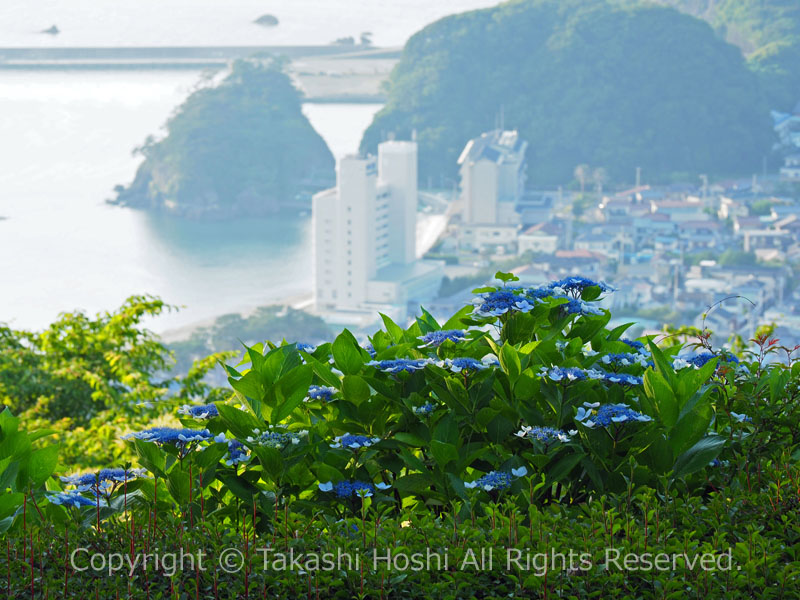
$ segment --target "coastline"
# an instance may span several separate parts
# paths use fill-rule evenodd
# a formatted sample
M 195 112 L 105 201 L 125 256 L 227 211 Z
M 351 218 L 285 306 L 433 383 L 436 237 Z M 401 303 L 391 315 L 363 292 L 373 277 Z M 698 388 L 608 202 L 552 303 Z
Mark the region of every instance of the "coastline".
M 305 310 L 313 304 L 313 297 L 310 291 L 308 293 L 289 296 L 280 299 L 255 306 L 248 306 L 235 310 L 228 311 L 211 317 L 192 322 L 182 326 L 165 330 L 157 334 L 163 343 L 168 344 L 183 341 L 189 339 L 196 330 L 213 325 L 219 318 L 227 314 L 237 314 L 245 318 L 254 314 L 256 310 L 264 306 L 281 306 L 298 310 Z

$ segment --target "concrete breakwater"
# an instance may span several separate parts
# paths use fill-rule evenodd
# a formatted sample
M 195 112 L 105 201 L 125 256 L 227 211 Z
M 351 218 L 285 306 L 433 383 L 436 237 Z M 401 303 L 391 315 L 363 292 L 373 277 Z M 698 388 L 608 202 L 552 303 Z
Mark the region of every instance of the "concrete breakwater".
M 289 71 L 296 85 L 304 92 L 306 102 L 383 102 L 385 98 L 381 85 L 387 78 L 400 56 L 401 48 L 377 48 L 358 46 L 319 45 L 315 46 L 244 46 L 188 47 L 0 48 L 0 70 L 21 70 L 26 71 L 49 70 L 198 70 L 225 68 L 230 62 L 238 59 L 274 56 L 284 56 L 290 60 Z

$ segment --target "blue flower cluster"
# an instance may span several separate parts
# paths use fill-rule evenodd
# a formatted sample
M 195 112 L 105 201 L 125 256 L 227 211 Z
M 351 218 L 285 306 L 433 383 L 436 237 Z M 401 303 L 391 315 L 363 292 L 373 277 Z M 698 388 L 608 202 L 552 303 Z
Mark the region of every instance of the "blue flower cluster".
M 226 456 L 225 464 L 229 466 L 236 466 L 240 464 L 248 462 L 250 459 L 246 446 L 237 440 L 230 440 L 228 443 L 228 453 Z
M 331 445 L 332 448 L 346 448 L 356 450 L 363 448 L 366 448 L 380 441 L 380 438 L 376 437 L 372 438 L 361 435 L 354 435 L 347 433 L 343 435 L 335 437 L 334 441 Z
M 587 278 L 578 276 L 572 276 L 550 283 L 547 287 L 555 292 L 556 295 L 570 295 L 577 299 L 587 287 L 599 287 L 602 292 L 613 292 L 614 288 L 602 282 L 597 282 Z
M 417 407 L 413 407 L 412 410 L 415 415 L 422 416 L 427 416 L 431 414 L 436 408 L 435 404 L 430 403 L 426 403 Z
M 739 363 L 738 357 L 728 354 L 715 354 L 710 352 L 696 353 L 693 352 L 681 355 L 673 359 L 673 368 L 679 370 L 691 366 L 697 369 L 701 368 L 711 360 L 715 358 L 721 359 L 721 362 Z
M 209 404 L 207 405 L 184 405 L 178 409 L 177 413 L 197 419 L 208 419 L 220 416 L 217 407 L 213 404 Z
M 578 298 L 574 299 L 570 299 L 567 303 L 562 305 L 562 309 L 568 314 L 591 315 L 602 315 L 603 311 L 598 307 L 590 304 Z
M 488 365 L 483 362 L 473 358 L 467 357 L 460 357 L 462 358 L 448 359 L 437 362 L 437 366 L 447 369 L 454 373 L 460 373 L 463 371 L 479 371 L 488 368 Z
M 613 353 L 602 356 L 600 362 L 606 365 L 623 367 L 637 365 L 647 368 L 649 362 L 645 354 L 638 353 Z
M 382 482 L 374 485 L 370 483 L 354 480 L 356 481 L 342 481 L 335 484 L 331 482 L 323 483 L 318 484 L 319 489 L 324 492 L 334 492 L 338 498 L 349 498 L 354 496 L 363 498 L 373 496 L 376 489 L 383 491 L 389 489 L 390 485 Z
M 730 412 L 731 418 L 740 423 L 752 423 L 753 421 L 752 417 L 748 416 L 748 415 Z
M 539 373 L 539 377 L 547 378 L 553 381 L 560 381 L 565 380 L 570 382 L 573 381 L 578 381 L 587 379 L 587 374 L 584 370 L 577 367 L 560 367 L 556 366 L 549 369 L 545 367 L 542 367 Z
M 500 471 L 492 471 L 486 474 L 474 481 L 464 483 L 465 487 L 469 489 L 473 489 L 477 487 L 481 488 L 486 491 L 501 490 L 509 488 L 513 480 L 512 477 L 521 477 L 528 473 L 525 467 L 511 470 L 511 473 Z
M 53 504 L 73 507 L 78 508 L 82 506 L 96 506 L 96 500 L 89 499 L 81 495 L 79 491 L 75 490 L 54 494 L 48 495 L 47 496 L 48 501 Z
M 297 343 L 296 346 L 299 351 L 305 352 L 309 354 L 313 354 L 316 350 L 317 346 L 311 344 L 305 343 Z
M 246 441 L 251 444 L 271 448 L 280 449 L 288 445 L 295 445 L 299 444 L 301 436 L 308 432 L 304 431 L 296 433 L 270 430 L 263 432 L 259 429 L 254 429 L 253 432 L 255 435 L 246 437 Z
M 609 383 L 631 385 L 643 385 L 643 380 L 641 377 L 622 373 L 610 373 L 597 369 L 590 369 L 586 370 L 576 367 L 542 367 L 539 373 L 540 377 L 549 379 L 553 381 L 559 382 L 563 381 L 569 383 L 588 379 L 595 380 L 601 380 Z
M 395 374 L 404 371 L 410 373 L 423 368 L 430 363 L 430 359 L 396 359 L 392 360 L 372 361 L 365 363 L 369 366 L 373 366 L 384 372 Z
M 505 289 L 480 294 L 473 302 L 475 306 L 473 314 L 480 317 L 485 317 L 500 316 L 510 311 L 528 312 L 534 308 L 534 304 L 530 302 L 524 297 Z
M 431 346 L 433 347 L 437 347 L 447 340 L 457 343 L 466 340 L 466 335 L 464 330 L 440 330 L 438 331 L 433 331 L 418 337 L 423 343 L 423 347 Z
M 332 397 L 337 391 L 334 387 L 312 385 L 309 388 L 308 395 L 305 399 L 305 401 L 321 400 L 321 401 L 326 402 L 330 401 Z
M 642 352 L 647 353 L 647 351 L 644 343 L 635 340 L 631 340 L 627 338 L 621 338 L 617 341 L 624 343 L 630 347 L 638 352 Z
M 146 469 L 131 469 L 127 470 L 120 468 L 106 468 L 94 473 L 77 474 L 68 476 L 61 476 L 60 480 L 66 484 L 75 486 L 81 491 L 85 491 L 89 489 L 101 486 L 104 482 L 119 483 L 123 483 L 137 478 L 146 476 Z
M 523 425 L 520 430 L 515 435 L 521 438 L 525 438 L 542 442 L 548 444 L 558 441 L 563 442 L 569 442 L 571 438 L 570 434 L 550 427 L 530 426 Z
M 377 353 L 372 343 L 368 341 L 364 344 L 363 348 L 367 351 L 370 356 L 370 357 L 374 358 L 375 357 Z
M 207 429 L 200 430 L 171 428 L 165 427 L 156 427 L 138 432 L 134 432 L 121 437 L 127 439 L 133 438 L 149 442 L 154 442 L 160 444 L 169 444 L 179 446 L 183 446 L 190 443 L 208 440 L 213 437 Z
M 581 423 L 588 428 L 593 428 L 596 426 L 607 427 L 613 423 L 638 422 L 648 422 L 652 420 L 651 417 L 642 414 L 632 409 L 627 404 L 609 404 L 601 406 L 599 403 L 590 403 L 586 402 L 578 409 L 575 420 Z

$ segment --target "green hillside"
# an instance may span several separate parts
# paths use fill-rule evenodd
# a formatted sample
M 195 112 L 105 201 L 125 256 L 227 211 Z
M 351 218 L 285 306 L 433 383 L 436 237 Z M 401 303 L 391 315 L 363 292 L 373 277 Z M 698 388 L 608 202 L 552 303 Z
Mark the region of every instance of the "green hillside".
M 800 4 L 795 0 L 658 0 L 678 9 L 706 20 L 717 30 L 718 34 L 729 42 L 740 47 L 752 69 L 756 72 L 769 101 L 774 108 L 789 110 L 800 98 L 800 9 Z
M 455 174 L 457 156 L 468 139 L 494 127 L 502 108 L 506 127 L 518 128 L 529 143 L 529 178 L 539 184 L 567 182 L 578 163 L 605 167 L 614 179 L 630 181 L 637 166 L 641 166 L 650 181 L 702 173 L 720 174 L 749 173 L 758 166 L 772 139 L 768 109 L 760 95 L 755 75 L 747 68 L 739 49 L 721 40 L 707 23 L 667 7 L 596 0 L 526 0 L 508 2 L 495 8 L 448 17 L 428 26 L 410 39 L 391 78 L 388 104 L 377 116 L 362 140 L 362 150 L 371 152 L 388 133 L 407 137 L 415 129 L 420 146 L 420 177 Z
M 187 217 L 226 217 L 240 215 L 267 215 L 292 202 L 303 187 L 304 180 L 318 176 L 333 177 L 334 159 L 326 144 L 301 112 L 301 97 L 279 65 L 239 61 L 220 85 L 201 89 L 193 93 L 167 123 L 168 134 L 158 142 L 149 138 L 141 151 L 146 157 L 130 187 L 119 190 L 117 202 L 130 206 L 155 209 Z

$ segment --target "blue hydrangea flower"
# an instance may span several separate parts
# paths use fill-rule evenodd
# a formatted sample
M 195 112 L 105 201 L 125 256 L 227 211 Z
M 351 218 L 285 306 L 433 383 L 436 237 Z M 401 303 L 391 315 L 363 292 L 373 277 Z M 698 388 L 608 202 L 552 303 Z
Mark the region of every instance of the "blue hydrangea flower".
M 641 342 L 635 340 L 631 340 L 627 338 L 621 338 L 617 341 L 624 343 L 630 347 L 638 352 L 642 353 L 647 353 L 647 350 L 645 344 Z
M 615 288 L 603 282 L 597 282 L 587 278 L 578 276 L 571 276 L 551 283 L 547 286 L 552 290 L 561 295 L 571 295 L 577 299 L 587 287 L 599 287 L 602 292 L 613 292 Z
M 440 330 L 438 331 L 433 331 L 418 337 L 423 343 L 422 347 L 429 347 L 427 346 L 437 347 L 447 340 L 449 340 L 455 343 L 462 342 L 467 338 L 464 330 Z
M 638 365 L 644 367 L 648 367 L 648 361 L 644 354 L 637 353 L 613 353 L 602 356 L 600 360 L 603 364 L 611 366 L 628 367 L 626 366 Z
M 567 434 L 566 432 L 549 427 L 529 426 L 523 425 L 520 430 L 515 434 L 517 437 L 540 441 L 546 444 L 557 442 L 569 442 L 571 438 L 571 434 Z
M 454 373 L 460 373 L 463 371 L 479 371 L 487 368 L 486 364 L 476 359 L 468 357 L 460 357 L 462 358 L 448 359 L 440 361 L 436 365 L 447 369 Z
M 76 487 L 76 491 L 81 492 L 91 491 L 96 494 L 109 494 L 114 491 L 118 484 L 133 480 L 142 477 L 146 477 L 147 469 L 131 469 L 127 470 L 120 468 L 106 468 L 94 473 L 75 474 L 67 476 L 61 476 L 59 480 L 68 485 L 72 485 Z
M 578 381 L 587 379 L 587 374 L 582 369 L 575 367 L 560 367 L 556 366 L 549 369 L 545 367 L 542 367 L 539 373 L 540 377 L 549 379 L 558 382 L 563 381 L 567 382 Z
M 278 449 L 291 445 L 296 445 L 300 443 L 300 438 L 308 433 L 304 430 L 295 433 L 291 432 L 273 430 L 270 426 L 268 430 L 263 432 L 259 429 L 253 429 L 253 436 L 249 436 L 245 439 L 249 444 Z
M 610 404 L 599 406 L 598 403 L 584 403 L 583 407 L 578 408 L 575 420 L 581 423 L 588 428 L 593 428 L 596 426 L 607 427 L 613 423 L 640 422 L 648 422 L 652 420 L 651 417 L 642 414 L 632 409 L 627 404 Z
M 732 419 L 733 419 L 740 423 L 745 423 L 743 422 L 752 423 L 752 420 L 753 421 L 751 417 L 744 414 L 734 413 L 736 412 L 731 412 L 730 414 Z
M 370 356 L 370 357 L 374 358 L 375 357 L 377 353 L 372 343 L 368 341 L 363 345 L 363 348 L 367 351 Z
M 738 358 L 732 355 L 726 354 L 716 354 L 709 352 L 698 353 L 692 352 L 679 355 L 673 359 L 673 369 L 678 370 L 692 366 L 696 369 L 701 368 L 711 360 L 718 357 L 722 362 L 739 363 Z
M 372 361 L 365 363 L 369 366 L 373 366 L 384 372 L 395 374 L 404 371 L 409 373 L 423 368 L 431 362 L 430 359 L 396 359 L 392 360 Z
M 250 459 L 246 446 L 237 440 L 230 440 L 228 443 L 228 452 L 224 461 L 227 466 L 236 466 L 243 463 L 247 463 Z
M 591 315 L 602 315 L 603 311 L 598 307 L 592 305 L 578 298 L 574 298 L 569 300 L 566 304 L 561 305 L 563 310 L 568 314 Z
M 335 437 L 334 441 L 331 445 L 332 448 L 346 448 L 356 450 L 363 448 L 366 448 L 380 441 L 378 437 L 371 438 L 361 435 L 354 435 L 347 433 L 343 435 Z
M 96 506 L 97 501 L 84 497 L 76 490 L 72 490 L 55 494 L 51 494 L 46 496 L 50 503 L 58 505 L 67 506 L 78 508 L 82 506 Z
M 197 419 L 208 419 L 220 416 L 217 407 L 213 404 L 209 404 L 207 405 L 184 405 L 178 409 L 177 413 Z
M 309 354 L 313 354 L 316 350 L 317 346 L 311 344 L 305 343 L 297 343 L 296 346 L 299 351 L 305 352 Z
M 500 316 L 510 311 L 528 312 L 534 308 L 534 304 L 524 297 L 505 289 L 480 294 L 472 303 L 476 306 L 473 310 L 473 314 L 480 317 L 493 317 Z
M 609 383 L 636 386 L 643 385 L 643 378 L 638 376 L 622 373 L 605 373 L 603 380 Z
M 309 388 L 308 396 L 304 399 L 307 401 L 319 400 L 323 402 L 329 402 L 334 394 L 338 391 L 333 387 L 312 385 Z
M 157 427 L 149 429 L 131 433 L 121 437 L 127 439 L 133 438 L 148 442 L 154 442 L 160 444 L 167 444 L 181 446 L 194 442 L 209 440 L 213 437 L 207 429 L 200 430 L 171 428 L 165 427 Z
M 435 404 L 430 403 L 426 403 L 421 406 L 413 407 L 412 410 L 415 415 L 422 416 L 427 416 L 431 414 L 436 408 Z
M 357 481 L 343 481 L 333 484 L 332 482 L 320 483 L 318 487 L 322 492 L 334 492 L 338 498 L 362 497 L 360 498 L 370 497 L 374 494 L 376 489 L 383 491 L 389 489 L 391 485 L 384 483 L 373 484 L 355 480 Z
M 471 482 L 465 482 L 464 486 L 469 489 L 480 488 L 486 491 L 501 490 L 508 489 L 511 485 L 513 477 L 519 477 L 523 476 L 528 472 L 524 466 L 517 469 L 512 469 L 511 473 L 500 471 L 492 471 L 484 475 L 478 479 Z

